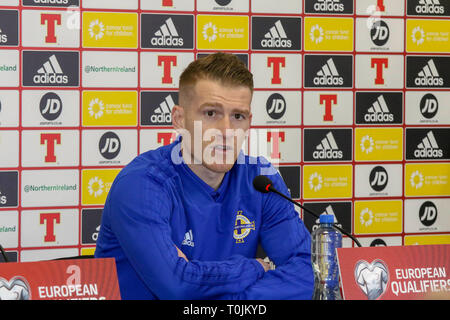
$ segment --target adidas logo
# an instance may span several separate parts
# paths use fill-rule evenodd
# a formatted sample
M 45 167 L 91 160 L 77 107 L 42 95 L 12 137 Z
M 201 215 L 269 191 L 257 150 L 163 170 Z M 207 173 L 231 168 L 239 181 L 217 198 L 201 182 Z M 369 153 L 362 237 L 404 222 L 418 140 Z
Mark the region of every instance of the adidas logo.
M 47 62 L 44 63 L 42 67 L 38 69 L 37 74 L 33 78 L 33 82 L 36 84 L 68 84 L 68 76 L 64 75 L 60 65 L 55 55 L 52 55 Z
M 415 79 L 415 84 L 418 86 L 443 86 L 443 78 L 440 77 L 434 62 L 431 58 L 419 73 L 417 77 Z
M 155 37 L 151 37 L 151 44 L 155 46 L 183 46 L 184 43 L 183 38 L 180 37 L 171 18 L 168 18 L 162 26 L 160 26 L 159 30 L 154 33 Z
M 8 37 L 7 34 L 2 34 L 2 30 L 0 28 L 0 43 L 6 43 L 8 41 Z
M 344 5 L 339 1 L 341 0 L 318 0 L 314 5 L 314 10 L 319 11 L 329 11 L 340 12 L 344 11 Z
M 444 8 L 445 7 L 440 4 L 439 0 L 419 0 L 419 3 L 415 8 L 416 13 L 441 14 L 445 13 L 444 12 Z
M 322 66 L 321 70 L 317 72 L 317 76 L 313 78 L 313 83 L 316 85 L 343 85 L 344 81 L 344 80 L 339 74 L 332 58 L 330 58 L 324 66 Z
M 316 151 L 313 152 L 313 158 L 316 159 L 341 159 L 343 158 L 343 154 L 342 152 L 337 145 L 331 130 L 321 142 L 320 144 L 316 146 Z
M 169 94 L 165 99 L 154 112 L 154 113 L 151 117 L 151 122 L 154 123 L 171 123 L 172 119 L 171 117 L 171 113 L 172 109 L 175 104 L 171 95 Z
M 422 140 L 422 142 L 418 144 L 417 148 L 414 152 L 414 156 L 417 158 L 442 158 L 443 156 L 443 151 L 439 147 L 432 132 L 433 131 L 429 131 L 426 136 Z
M 267 48 L 288 48 L 292 47 L 292 43 L 291 40 L 287 39 L 287 36 L 282 24 L 280 20 L 279 20 L 275 22 L 275 24 L 269 29 L 271 30 L 264 35 L 265 39 L 261 40 L 261 43 L 262 47 Z
M 394 117 L 393 115 L 388 108 L 384 98 L 381 94 L 368 110 L 366 114 L 364 116 L 364 120 L 367 122 L 392 122 L 394 121 Z
M 195 245 L 193 239 L 193 234 L 191 228 L 189 231 L 185 233 L 184 240 L 182 241 L 182 245 L 191 246 L 189 247 L 194 247 Z

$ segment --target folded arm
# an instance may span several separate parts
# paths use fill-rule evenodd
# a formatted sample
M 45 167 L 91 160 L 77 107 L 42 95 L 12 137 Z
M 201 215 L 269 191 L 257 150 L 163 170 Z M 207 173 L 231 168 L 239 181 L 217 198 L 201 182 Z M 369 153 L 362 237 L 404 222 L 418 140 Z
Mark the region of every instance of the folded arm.
M 314 279 L 311 262 L 311 241 L 310 234 L 299 217 L 292 204 L 274 193 L 270 193 L 265 195 L 263 207 L 263 224 L 260 235 L 261 244 L 264 250 L 276 266 L 276 270 L 271 270 L 265 273 L 264 276 L 235 297 L 237 299 L 311 299 L 313 293 Z M 281 192 L 289 196 L 288 190 L 284 182 L 279 174 L 275 174 L 270 176 L 275 187 Z
M 225 295 L 232 295 L 241 292 L 264 275 L 264 269 L 258 261 L 240 256 L 233 256 L 225 261 L 189 261 L 179 256 L 179 252 L 171 238 L 171 231 L 169 221 L 171 209 L 171 200 L 160 185 L 148 179 L 143 179 L 138 177 L 127 181 L 120 181 L 111 188 L 107 205 L 110 216 L 111 228 L 117 238 L 126 257 L 145 284 L 161 299 L 216 299 Z M 139 186 L 130 189 L 130 183 Z M 139 194 L 134 190 L 142 190 Z M 121 179 L 129 179 L 125 176 Z

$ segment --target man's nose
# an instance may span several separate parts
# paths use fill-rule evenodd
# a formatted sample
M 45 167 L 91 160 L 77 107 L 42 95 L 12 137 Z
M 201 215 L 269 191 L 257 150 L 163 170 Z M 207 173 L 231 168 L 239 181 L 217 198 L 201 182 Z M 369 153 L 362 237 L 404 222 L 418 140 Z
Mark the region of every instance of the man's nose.
M 229 115 L 224 115 L 220 120 L 218 124 L 218 128 L 222 133 L 223 136 L 229 135 L 230 133 L 226 131 L 230 131 L 232 128 L 231 120 Z

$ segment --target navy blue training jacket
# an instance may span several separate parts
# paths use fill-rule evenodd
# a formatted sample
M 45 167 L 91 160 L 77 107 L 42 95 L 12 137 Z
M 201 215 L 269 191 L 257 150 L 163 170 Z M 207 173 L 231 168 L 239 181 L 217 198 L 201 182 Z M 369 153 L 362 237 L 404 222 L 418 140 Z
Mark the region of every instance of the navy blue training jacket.
M 171 154 L 175 146 L 179 148 L 180 138 L 173 143 L 139 155 L 118 174 L 110 190 L 104 207 L 101 226 L 95 253 L 95 257 L 115 257 L 120 289 L 122 299 L 311 299 L 314 283 L 310 252 L 310 235 L 292 204 L 273 193 L 263 194 L 253 188 L 252 181 L 258 174 L 265 174 L 271 178 L 275 187 L 285 194 L 289 195 L 286 185 L 276 170 L 262 157 L 255 158 L 240 154 L 237 162 L 225 176 L 219 188 L 215 190 L 193 173 L 185 163 L 172 160 Z M 255 258 L 258 242 L 277 267 L 267 273 Z M 185 253 L 189 261 L 179 257 L 175 246 Z

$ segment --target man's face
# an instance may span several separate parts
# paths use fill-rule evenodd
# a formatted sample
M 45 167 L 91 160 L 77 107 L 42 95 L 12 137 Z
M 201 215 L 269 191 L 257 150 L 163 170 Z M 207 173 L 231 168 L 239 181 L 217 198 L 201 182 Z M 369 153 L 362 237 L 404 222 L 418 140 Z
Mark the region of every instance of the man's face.
M 176 105 L 171 113 L 175 129 L 183 132 L 183 153 L 187 152 L 194 163 L 200 164 L 213 172 L 224 173 L 230 170 L 234 164 L 240 151 L 251 122 L 251 116 L 250 108 L 252 96 L 250 89 L 244 86 L 228 86 L 213 80 L 198 80 L 187 100 L 182 107 Z

